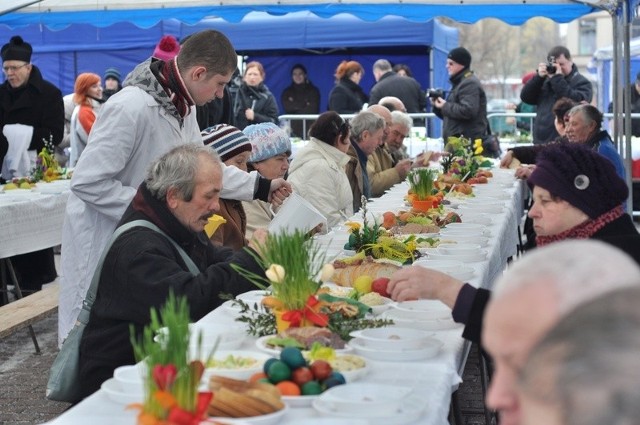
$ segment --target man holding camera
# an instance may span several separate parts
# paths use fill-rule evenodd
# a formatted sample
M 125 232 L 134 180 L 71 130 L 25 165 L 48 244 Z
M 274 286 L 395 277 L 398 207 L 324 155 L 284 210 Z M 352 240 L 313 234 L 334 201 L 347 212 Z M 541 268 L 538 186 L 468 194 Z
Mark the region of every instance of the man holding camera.
M 534 144 L 543 144 L 555 140 L 558 136 L 554 123 L 553 105 L 560 97 L 566 97 L 578 102 L 590 103 L 593 92 L 591 83 L 579 73 L 577 67 L 573 64 L 569 50 L 563 46 L 556 46 L 549 51 L 547 61 L 539 64 L 535 76 L 528 81 L 522 89 L 520 97 L 523 102 L 537 106 L 537 114 L 534 124 L 533 140 Z
M 488 124 L 486 114 L 487 98 L 480 81 L 470 69 L 471 59 L 470 53 L 464 47 L 458 47 L 450 51 L 447 58 L 446 68 L 449 75 L 452 88 L 446 100 L 441 90 L 429 90 L 428 95 L 433 105 L 433 112 L 443 120 L 443 136 L 445 140 L 449 137 L 463 136 L 472 140 L 484 138 L 488 133 Z

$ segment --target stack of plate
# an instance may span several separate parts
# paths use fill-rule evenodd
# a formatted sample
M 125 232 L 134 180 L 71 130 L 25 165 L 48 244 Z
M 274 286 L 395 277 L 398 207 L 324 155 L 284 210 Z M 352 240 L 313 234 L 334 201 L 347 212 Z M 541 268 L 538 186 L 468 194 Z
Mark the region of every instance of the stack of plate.
M 439 301 L 429 300 L 418 300 L 414 301 L 408 301 L 397 303 L 394 308 L 382 313 L 381 317 L 393 320 L 396 326 L 414 328 L 429 331 L 451 329 L 458 326 L 453 320 L 451 316 L 451 310 L 444 304 Z
M 419 266 L 439 271 L 461 281 L 467 281 L 473 278 L 475 271 L 472 267 L 464 265 L 461 261 L 445 260 L 433 260 L 429 258 L 416 260 L 413 264 Z
M 365 420 L 374 425 L 379 424 L 403 424 L 413 422 L 419 418 L 425 406 L 424 402 L 414 394 L 412 388 L 372 383 L 358 384 L 336 386 L 322 393 L 313 403 L 314 409 L 324 416 L 357 420 Z

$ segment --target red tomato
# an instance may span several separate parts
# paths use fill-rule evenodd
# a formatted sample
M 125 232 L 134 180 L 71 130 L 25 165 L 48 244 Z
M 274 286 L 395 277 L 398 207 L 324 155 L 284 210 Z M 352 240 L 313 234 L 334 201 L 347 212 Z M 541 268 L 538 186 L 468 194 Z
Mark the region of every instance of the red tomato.
M 316 360 L 311 364 L 310 369 L 315 379 L 321 381 L 325 379 L 330 376 L 333 371 L 331 365 L 327 362 L 323 360 Z
M 375 292 L 384 297 L 389 297 L 390 295 L 387 291 L 387 287 L 390 279 L 383 277 L 375 279 L 372 283 L 372 287 L 371 288 L 373 292 Z
M 296 383 L 298 386 L 302 387 L 306 383 L 313 380 L 314 376 L 311 370 L 307 367 L 300 367 L 292 371 L 292 381 Z

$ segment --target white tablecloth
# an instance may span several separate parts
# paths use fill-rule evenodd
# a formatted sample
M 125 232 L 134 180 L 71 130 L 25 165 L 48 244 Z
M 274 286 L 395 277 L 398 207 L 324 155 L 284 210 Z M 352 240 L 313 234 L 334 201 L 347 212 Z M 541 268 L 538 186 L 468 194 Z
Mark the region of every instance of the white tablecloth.
M 406 385 L 413 387 L 416 395 L 422 399 L 425 407 L 420 419 L 411 423 L 418 425 L 444 425 L 449 423 L 447 419 L 451 395 L 461 380 L 458 374 L 466 360 L 467 346 L 462 336 L 462 327 L 457 324 L 446 330 L 434 331 L 434 337 L 443 342 L 443 346 L 438 355 L 434 358 L 417 362 L 387 362 L 367 360 L 372 367 L 370 373 L 361 379 L 361 382 L 371 382 Z M 503 213 L 494 215 L 494 222 L 488 227 L 491 233 L 486 262 L 469 263 L 476 271 L 470 283 L 477 287 L 490 287 L 493 281 L 504 269 L 508 258 L 516 254 L 517 246 L 517 225 L 521 211 L 522 195 L 521 184 L 515 181 L 505 189 L 511 193 L 511 198 L 505 201 L 505 207 Z M 93 425 L 134 424 L 136 412 L 125 411 L 123 406 L 111 401 L 103 391 L 99 391 L 49 423 L 54 424 L 84 424 L 89 423 Z M 394 210 L 399 206 L 407 187 L 398 185 L 381 198 L 371 202 L 372 213 L 385 209 Z M 340 252 L 346 240 L 346 231 L 339 226 L 332 233 L 316 237 L 317 241 L 326 248 L 327 255 L 334 256 Z M 201 319 L 198 323 L 227 324 L 236 324 L 232 310 L 222 306 Z M 279 424 L 301 424 L 304 418 L 316 417 L 320 414 L 310 407 L 305 408 L 291 408 Z M 247 336 L 241 349 L 256 350 L 255 338 Z M 392 419 L 385 424 L 395 424 Z
M 31 190 L 17 189 L 0 192 L 0 258 L 4 258 L 48 248 L 60 244 L 66 204 L 69 194 L 69 180 L 62 180 L 49 183 L 38 183 L 35 189 Z

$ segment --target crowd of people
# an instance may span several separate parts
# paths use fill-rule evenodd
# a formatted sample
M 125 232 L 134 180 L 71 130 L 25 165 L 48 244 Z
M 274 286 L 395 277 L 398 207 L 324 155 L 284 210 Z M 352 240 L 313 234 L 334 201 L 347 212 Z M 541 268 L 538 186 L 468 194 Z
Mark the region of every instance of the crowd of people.
M 61 345 L 76 321 L 93 278 L 98 280 L 97 293 L 80 347 L 80 397 L 95 392 L 118 366 L 135 362 L 129 342 L 129 324 L 139 333 L 150 321 L 149 308 L 161 306 L 170 291 L 188 298 L 194 322 L 221 304 L 219 293 L 240 294 L 254 286 L 231 267 L 232 262 L 260 275 L 264 273 L 255 258 L 268 235 L 265 229 L 291 191 L 299 193 L 327 218 L 326 232 L 360 210 L 363 198 L 375 198 L 404 180 L 411 169 L 424 164 L 424 157 L 410 158 L 402 142 L 415 124 L 408 113 L 423 112 L 429 103 L 443 123 L 443 136 L 487 139 L 491 131 L 486 117 L 487 99 L 481 83 L 471 68 L 472 56 L 463 46 L 451 49 L 445 62 L 452 88 L 448 92 L 423 93 L 407 66 L 379 59 L 372 68 L 376 82 L 368 96 L 360 85 L 365 69 L 354 60 L 339 63 L 327 110 L 306 126 L 291 126 L 291 134 L 279 126 L 277 100 L 265 83 L 266 72 L 259 62 L 249 62 L 238 75 L 236 51 L 223 33 L 206 29 L 180 41 L 166 35 L 148 58 L 122 79 L 119 70 L 110 67 L 104 74 L 82 73 L 76 77 L 73 95 L 64 97 L 31 63 L 32 47 L 17 35 L 0 49 L 6 81 L 0 87 L 0 159 L 13 159 L 19 137 L 24 151 L 41 150 L 45 141 L 71 150 L 69 165 L 75 167 L 63 226 L 58 337 Z M 591 104 L 592 85 L 579 73 L 566 47 L 556 46 L 528 79 L 521 93 L 522 102 L 536 108 L 533 145 L 509 150 L 501 158 L 503 168 L 522 163 L 514 175 L 526 181 L 531 191 L 527 252 L 497 281 L 478 288 L 440 272 L 419 266 L 403 267 L 392 276 L 388 290 L 394 300 L 437 299 L 450 307 L 454 321 L 464 324 L 463 337 L 481 345 L 496 366 L 485 403 L 500 414 L 500 424 L 565 424 L 618 423 L 611 418 L 636 418 L 640 398 L 635 383 L 625 372 L 637 368 L 637 304 L 640 299 L 640 236 L 628 212 L 624 164 L 603 125 L 602 113 Z M 292 83 L 279 98 L 287 114 L 319 114 L 320 93 L 308 78 L 306 66 L 297 63 L 291 70 Z M 57 277 L 51 249 L 11 258 L 24 290 L 34 291 Z M 203 230 L 214 213 L 226 222 L 210 237 Z M 292 157 L 291 136 L 308 137 L 308 143 Z M 608 358 L 598 345 L 601 339 L 621 348 Z M 612 398 L 619 400 L 615 412 L 607 405 Z

